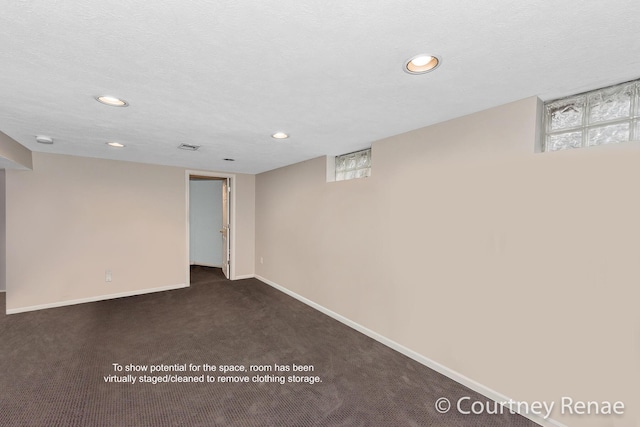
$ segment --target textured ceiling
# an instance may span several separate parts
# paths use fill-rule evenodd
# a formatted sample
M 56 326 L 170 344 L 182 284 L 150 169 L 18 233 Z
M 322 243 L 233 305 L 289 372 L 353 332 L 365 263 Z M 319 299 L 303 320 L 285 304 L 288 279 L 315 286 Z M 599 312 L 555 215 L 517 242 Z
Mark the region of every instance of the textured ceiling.
M 537 95 L 546 100 L 640 77 L 640 1 L 505 1 L 312 0 L 154 1 L 119 0 L 101 1 L 2 0 L 0 19 L 0 129 L 31 150 L 163 164 L 222 171 L 257 173 L 326 154 L 335 155 L 368 147 L 373 141 L 526 97 Z M 402 72 L 403 61 L 419 53 L 439 54 L 443 64 L 432 73 L 415 76 Z M 108 107 L 93 100 L 98 95 L 116 95 L 131 103 L 127 108 Z M 49 146 L 35 143 L 35 135 L 50 135 L 56 142 Z M 181 142 L 203 146 L 195 153 L 176 149 Z M 269 135 L 282 129 L 292 136 L 286 140 L 275 140 Z M 127 148 L 115 150 L 104 144 L 108 141 L 122 142 Z

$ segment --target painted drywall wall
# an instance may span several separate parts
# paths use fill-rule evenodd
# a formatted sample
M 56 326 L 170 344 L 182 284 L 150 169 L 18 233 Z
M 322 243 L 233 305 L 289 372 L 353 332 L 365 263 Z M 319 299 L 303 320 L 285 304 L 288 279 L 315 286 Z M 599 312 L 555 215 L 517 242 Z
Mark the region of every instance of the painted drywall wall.
M 191 264 L 208 266 L 221 267 L 223 258 L 223 241 L 221 232 L 222 226 L 222 180 L 190 180 L 189 185 L 189 218 L 190 248 L 189 255 Z
M 521 402 L 556 402 L 552 418 L 571 426 L 639 426 L 640 378 L 640 312 L 637 308 L 640 249 L 640 200 L 635 196 L 640 175 L 638 142 L 555 153 L 535 153 L 539 100 L 531 98 L 376 142 L 372 148 L 373 175 L 366 179 L 326 183 L 324 157 L 256 175 L 256 274 L 280 285 L 485 386 Z M 626 405 L 625 416 L 570 415 L 559 411 L 563 396 L 582 401 L 622 401 Z
M 5 210 L 5 170 L 0 170 L 0 291 L 6 291 L 6 233 Z
M 255 211 L 256 179 L 255 175 L 241 174 L 235 174 L 234 197 L 236 224 L 231 224 L 231 227 L 235 227 L 235 240 L 231 242 L 236 246 L 231 248 L 234 257 L 232 268 L 237 279 L 244 278 L 253 277 L 255 272 Z
M 6 183 L 7 209 L 7 311 L 22 308 L 186 284 L 186 221 L 184 171 L 177 168 L 69 156 L 33 153 L 34 171 L 7 171 Z M 111 271 L 112 281 L 106 282 L 106 270 Z
M 7 135 L 0 131 L 0 168 L 15 169 L 19 169 L 24 170 L 32 168 L 32 155 L 31 151 Z
M 6 176 L 7 312 L 16 312 L 40 307 L 133 294 L 185 285 L 188 281 L 186 197 L 185 169 L 128 162 L 39 153 L 33 153 L 33 171 L 6 170 Z M 253 275 L 254 245 L 254 176 L 237 175 L 238 209 L 244 210 L 238 219 L 238 228 L 243 230 L 237 238 L 237 273 L 245 275 Z M 106 269 L 111 271 L 112 281 L 106 282 Z

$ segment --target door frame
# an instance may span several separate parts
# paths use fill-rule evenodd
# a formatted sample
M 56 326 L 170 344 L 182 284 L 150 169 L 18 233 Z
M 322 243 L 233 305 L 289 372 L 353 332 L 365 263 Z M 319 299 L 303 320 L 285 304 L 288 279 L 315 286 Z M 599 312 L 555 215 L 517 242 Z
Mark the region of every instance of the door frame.
M 229 179 L 229 186 L 231 190 L 228 201 L 229 205 L 229 222 L 230 226 L 229 235 L 229 244 L 230 248 L 229 255 L 229 280 L 236 280 L 235 263 L 235 250 L 236 246 L 235 241 L 236 232 L 235 228 L 236 220 L 236 199 L 235 195 L 236 187 L 236 175 L 234 174 L 215 172 L 196 170 L 185 170 L 185 202 L 186 216 L 185 220 L 186 226 L 186 282 L 189 287 L 190 285 L 190 241 L 189 218 L 189 195 L 190 191 L 189 186 L 190 177 L 194 176 Z
M 222 234 L 223 249 L 222 269 L 224 276 L 228 279 L 230 279 L 230 270 L 231 266 L 230 259 L 230 250 L 231 246 L 230 242 L 231 220 L 230 216 L 231 194 L 231 178 L 227 178 L 222 181 L 222 228 L 220 231 Z

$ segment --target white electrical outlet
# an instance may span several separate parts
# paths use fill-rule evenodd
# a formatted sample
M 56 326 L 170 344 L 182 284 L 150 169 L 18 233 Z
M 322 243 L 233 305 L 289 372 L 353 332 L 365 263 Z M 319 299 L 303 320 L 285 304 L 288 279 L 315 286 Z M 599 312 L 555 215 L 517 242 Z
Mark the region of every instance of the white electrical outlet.
M 112 282 L 112 274 L 111 270 L 107 269 L 105 272 L 105 282 Z
M 264 263 L 263 258 L 264 257 L 260 257 L 260 264 L 263 264 Z

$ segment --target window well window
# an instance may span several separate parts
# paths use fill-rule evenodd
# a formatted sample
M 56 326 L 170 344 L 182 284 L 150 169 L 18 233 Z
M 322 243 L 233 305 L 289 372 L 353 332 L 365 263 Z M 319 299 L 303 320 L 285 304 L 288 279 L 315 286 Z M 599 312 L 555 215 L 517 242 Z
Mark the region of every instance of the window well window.
M 637 80 L 545 103 L 545 113 L 544 122 L 545 130 L 544 151 L 554 151 L 630 141 L 635 140 L 640 140 L 640 80 Z
M 343 155 L 335 157 L 335 180 L 339 181 L 366 177 L 370 176 L 371 168 L 371 149 L 368 149 Z

